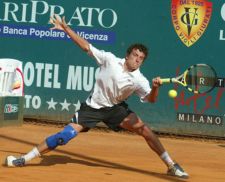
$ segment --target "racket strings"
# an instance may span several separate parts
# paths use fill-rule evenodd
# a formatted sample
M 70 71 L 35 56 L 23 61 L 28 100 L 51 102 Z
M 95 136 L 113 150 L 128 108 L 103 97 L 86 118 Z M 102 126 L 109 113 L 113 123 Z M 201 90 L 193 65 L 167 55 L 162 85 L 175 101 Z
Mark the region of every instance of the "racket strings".
M 186 83 L 188 87 L 192 90 L 197 93 L 205 93 L 210 91 L 215 87 L 217 80 L 216 72 L 215 72 L 213 68 L 207 65 L 202 64 L 200 65 L 194 66 L 189 69 L 186 75 L 185 80 Z

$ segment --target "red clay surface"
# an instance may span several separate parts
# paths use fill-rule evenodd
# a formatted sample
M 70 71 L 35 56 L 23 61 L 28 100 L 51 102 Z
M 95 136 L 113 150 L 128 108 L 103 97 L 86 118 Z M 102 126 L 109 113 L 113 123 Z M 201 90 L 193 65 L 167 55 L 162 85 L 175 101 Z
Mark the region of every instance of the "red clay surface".
M 87 133 L 82 133 L 65 146 L 58 147 L 55 151 L 46 154 L 40 158 L 36 158 L 24 167 L 20 168 L 10 168 L 0 165 L 0 181 L 3 182 L 91 182 L 162 182 L 171 181 L 178 182 L 182 181 L 199 182 L 225 182 L 225 142 L 202 141 L 187 139 L 173 139 L 164 137 L 160 139 L 170 154 L 189 174 L 190 178 L 186 180 L 170 177 L 166 175 L 166 168 L 157 155 L 150 150 L 144 140 L 140 136 L 123 133 L 107 132 L 94 130 Z M 7 155 L 21 155 L 31 150 L 33 146 L 39 143 L 49 135 L 63 129 L 51 126 L 42 126 L 25 124 L 21 127 L 8 127 L 0 128 L 0 159 L 4 164 L 4 160 Z

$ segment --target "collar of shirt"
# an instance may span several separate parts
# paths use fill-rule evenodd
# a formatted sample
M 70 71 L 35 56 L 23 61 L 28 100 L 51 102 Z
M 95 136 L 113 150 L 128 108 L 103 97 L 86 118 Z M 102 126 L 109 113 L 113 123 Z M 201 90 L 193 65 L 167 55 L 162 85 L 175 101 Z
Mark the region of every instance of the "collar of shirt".
M 138 76 L 136 75 L 140 74 L 140 69 L 139 68 L 137 69 L 132 72 L 126 72 L 129 74 L 133 76 Z M 124 67 L 125 61 L 126 61 L 124 57 L 123 59 L 120 60 L 119 63 L 122 67 Z

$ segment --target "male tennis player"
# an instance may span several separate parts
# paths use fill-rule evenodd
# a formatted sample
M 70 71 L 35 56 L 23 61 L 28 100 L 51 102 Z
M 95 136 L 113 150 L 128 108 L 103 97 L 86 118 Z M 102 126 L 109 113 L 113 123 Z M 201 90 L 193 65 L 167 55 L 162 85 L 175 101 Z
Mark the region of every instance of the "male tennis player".
M 6 166 L 23 166 L 30 160 L 56 148 L 58 146 L 67 144 L 72 139 L 77 136 L 79 132 L 88 130 L 96 126 L 98 122 L 102 121 L 110 128 L 115 131 L 117 131 L 123 128 L 143 136 L 150 148 L 159 155 L 162 160 L 168 167 L 168 175 L 171 175 L 183 178 L 187 178 L 188 174 L 176 163 L 171 158 L 168 153 L 164 148 L 159 140 L 152 131 L 134 112 L 129 109 L 127 104 L 124 102 L 128 97 L 134 93 L 137 94 L 142 102 L 155 102 L 157 97 L 161 81 L 159 77 L 152 79 L 152 87 L 151 89 L 147 79 L 140 72 L 139 68 L 147 57 L 148 51 L 144 45 L 140 44 L 132 44 L 127 50 L 126 56 L 122 59 L 117 57 L 110 52 L 99 50 L 77 34 L 66 24 L 65 19 L 55 15 L 55 16 L 51 18 L 51 23 L 55 26 L 51 29 L 56 29 L 65 31 L 80 48 L 94 58 L 99 66 L 100 70 L 98 75 L 92 92 L 84 103 L 82 103 L 79 111 L 74 116 L 71 123 L 69 124 L 61 131 L 48 137 L 40 144 L 25 155 L 18 158 L 9 155 L 6 159 Z

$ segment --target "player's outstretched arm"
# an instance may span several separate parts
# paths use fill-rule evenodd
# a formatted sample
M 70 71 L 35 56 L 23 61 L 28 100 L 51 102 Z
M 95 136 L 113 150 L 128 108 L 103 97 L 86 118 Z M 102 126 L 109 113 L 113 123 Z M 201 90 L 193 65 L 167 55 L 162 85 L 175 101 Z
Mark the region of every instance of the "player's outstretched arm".
M 152 89 L 148 96 L 148 101 L 153 103 L 156 102 L 159 91 L 159 87 L 161 86 L 162 82 L 160 78 L 161 77 L 157 77 L 153 79 L 152 82 Z
M 56 29 L 61 30 L 67 33 L 70 37 L 80 48 L 86 52 L 90 51 L 89 50 L 89 42 L 84 39 L 81 37 L 74 31 L 68 26 L 65 20 L 65 18 L 64 16 L 61 20 L 61 17 L 60 16 L 55 14 L 56 15 L 52 15 L 54 16 L 50 18 L 50 23 L 54 25 L 55 26 L 51 28 L 52 30 Z

